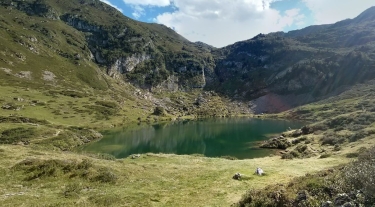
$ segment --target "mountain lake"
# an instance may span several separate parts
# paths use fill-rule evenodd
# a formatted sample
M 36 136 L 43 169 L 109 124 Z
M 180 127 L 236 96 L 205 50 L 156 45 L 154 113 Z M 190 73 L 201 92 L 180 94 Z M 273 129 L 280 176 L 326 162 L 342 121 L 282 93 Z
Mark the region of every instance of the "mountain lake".
M 239 159 L 247 159 L 267 156 L 276 152 L 273 150 L 259 148 L 259 143 L 283 132 L 289 128 L 293 129 L 297 129 L 303 126 L 303 123 L 295 121 L 247 118 L 216 118 L 194 121 L 184 121 L 146 126 L 134 129 L 115 129 L 102 132 L 104 136 L 101 140 L 87 145 L 81 150 L 92 153 L 103 153 L 110 154 L 118 158 L 125 158 L 132 154 L 155 153 L 159 153 L 185 155 L 197 154 L 208 157 L 217 157 L 228 156 L 235 157 Z

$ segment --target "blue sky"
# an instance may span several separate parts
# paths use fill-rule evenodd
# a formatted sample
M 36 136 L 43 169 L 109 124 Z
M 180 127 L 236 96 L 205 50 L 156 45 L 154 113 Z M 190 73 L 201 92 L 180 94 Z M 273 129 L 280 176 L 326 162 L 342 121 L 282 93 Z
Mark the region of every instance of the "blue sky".
M 221 47 L 239 41 L 249 39 L 260 33 L 267 33 L 279 31 L 288 31 L 303 28 L 310 25 L 332 23 L 349 18 L 353 18 L 368 8 L 375 5 L 374 0 L 267 0 L 100 0 L 120 10 L 126 16 L 140 21 L 164 24 L 191 41 L 201 41 L 217 47 Z

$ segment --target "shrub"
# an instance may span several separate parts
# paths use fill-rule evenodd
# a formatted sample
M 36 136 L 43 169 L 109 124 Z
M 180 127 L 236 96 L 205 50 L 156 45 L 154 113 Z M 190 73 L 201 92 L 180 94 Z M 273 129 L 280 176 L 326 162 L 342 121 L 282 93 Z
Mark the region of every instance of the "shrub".
M 350 158 L 357 158 L 359 155 L 359 153 L 349 153 L 345 155 L 347 156 L 345 157 Z
M 92 156 L 99 159 L 108 160 L 116 160 L 116 157 L 110 154 L 104 153 L 99 153 L 95 155 Z
M 302 138 L 298 138 L 292 141 L 292 145 L 293 143 L 294 145 L 306 140 L 307 140 L 307 137 L 300 137 Z
M 308 144 L 313 143 L 311 142 L 313 141 L 309 139 L 307 140 L 303 143 Z
M 65 197 L 78 197 L 79 193 L 81 192 L 82 188 L 79 183 L 73 182 L 75 183 L 71 183 L 66 186 L 65 187 L 65 188 L 63 193 Z
M 104 119 L 108 120 L 110 116 L 116 115 L 118 111 L 118 109 L 111 108 L 99 105 L 89 105 L 85 107 L 89 110 L 90 115 L 93 112 L 95 112 L 97 116 L 95 117 L 98 119 Z
M 220 158 L 231 160 L 237 160 L 239 159 L 233 156 L 229 156 L 227 155 L 225 156 L 221 156 Z
M 112 194 L 102 194 L 94 195 L 89 197 L 89 201 L 96 204 L 96 206 L 119 206 L 123 205 L 123 203 L 119 204 L 119 202 L 121 202 L 118 195 L 114 194 L 110 193 Z
M 49 160 L 29 159 L 25 159 L 11 168 L 14 170 L 20 170 L 25 172 L 26 176 L 25 180 L 28 181 L 45 178 L 49 177 L 66 176 L 71 179 L 74 178 L 81 178 L 92 181 L 96 182 L 97 181 L 105 183 L 115 183 L 118 178 L 111 170 L 110 168 L 98 168 L 93 164 L 91 160 L 85 159 L 79 162 L 72 160 Z M 72 186 L 71 185 L 72 189 L 66 189 L 65 192 L 77 192 L 73 189 L 77 186 Z
M 296 158 L 300 157 L 300 153 L 297 151 L 294 150 L 290 152 L 291 155 L 295 158 Z
M 300 153 L 302 153 L 306 151 L 307 150 L 307 146 L 305 145 L 300 145 L 296 147 L 296 150 Z
M 352 164 L 348 165 L 344 168 L 340 177 L 340 181 L 339 183 L 343 186 L 339 186 L 348 192 L 355 190 L 361 190 L 367 198 L 367 200 L 371 200 L 375 203 L 375 184 L 374 186 L 375 178 L 375 148 L 371 148 L 371 149 L 364 153 L 359 156 L 357 161 L 353 162 Z
M 326 153 L 328 154 L 323 154 L 318 158 L 322 158 L 320 159 L 331 157 L 331 154 L 330 154 Z
M 336 144 L 341 144 L 345 142 L 345 138 L 337 136 L 337 135 L 328 134 L 326 137 L 324 137 L 321 139 L 322 145 L 330 145 L 334 146 Z
M 30 138 L 31 138 L 36 135 L 36 130 L 33 128 L 27 128 L 19 127 L 17 128 L 10 129 L 3 131 L 0 135 L 0 144 L 10 144 L 15 143 L 21 141 L 25 141 Z
M 165 115 L 165 109 L 163 107 L 159 106 L 157 106 L 156 108 L 155 106 L 154 113 L 153 114 L 158 116 L 162 116 Z
M 105 168 L 101 168 L 99 171 L 99 175 L 94 178 L 95 181 L 98 181 L 104 183 L 114 183 L 116 182 L 118 178 L 114 173 L 109 170 L 111 169 Z
M 206 155 L 202 154 L 194 153 L 196 154 L 192 154 L 189 156 L 200 157 L 206 157 L 204 156 Z
M 293 159 L 294 157 L 292 154 L 288 153 L 284 154 L 281 156 L 281 159 Z
M 359 140 L 367 136 L 367 133 L 365 131 L 361 130 L 362 131 L 357 132 L 353 135 L 350 137 L 349 138 L 349 142 L 354 142 Z
M 118 106 L 117 103 L 109 101 L 96 101 L 95 104 L 109 108 L 115 109 L 119 107 Z

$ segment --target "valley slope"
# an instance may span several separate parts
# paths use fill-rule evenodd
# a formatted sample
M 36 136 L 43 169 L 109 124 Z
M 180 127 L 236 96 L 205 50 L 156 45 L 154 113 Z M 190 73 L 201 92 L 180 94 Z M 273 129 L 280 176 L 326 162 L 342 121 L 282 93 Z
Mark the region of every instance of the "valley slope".
M 117 10 L 97 0 L 2 0 L 0 6 L 0 152 L 3 158 L 0 162 L 1 181 L 0 186 L 1 202 L 7 206 L 37 205 L 68 206 L 86 205 L 93 206 L 129 205 L 158 206 L 226 206 L 237 202 L 249 187 L 259 190 L 272 181 L 279 184 L 277 188 L 265 188 L 273 192 L 249 191 L 237 205 L 250 205 L 249 198 L 260 193 L 259 199 L 274 199 L 275 192 L 284 192 L 285 201 L 292 205 L 296 196 L 296 190 L 307 188 L 316 194 L 309 201 L 317 203 L 321 198 L 330 199 L 349 189 L 336 189 L 332 195 L 325 194 L 326 187 L 317 176 L 307 177 L 307 186 L 288 187 L 286 183 L 297 177 L 347 163 L 374 144 L 375 126 L 374 94 L 375 62 L 375 7 L 370 8 L 355 18 L 329 25 L 311 26 L 302 30 L 264 34 L 221 48 L 216 48 L 201 42 L 192 43 L 164 25 L 143 23 L 124 16 Z M 280 159 L 279 155 L 251 160 L 228 160 L 217 158 L 155 154 L 144 154 L 140 160 L 118 159 L 106 154 L 76 153 L 75 148 L 101 138 L 100 130 L 118 127 L 129 129 L 157 123 L 204 117 L 251 116 L 256 114 L 260 117 L 297 119 L 309 121 L 306 134 L 297 129 L 283 133 L 290 145 Z M 253 169 L 263 164 L 268 175 L 263 177 L 253 175 Z M 230 177 L 237 172 L 245 173 L 246 179 L 238 182 Z M 329 174 L 341 176 L 334 168 Z

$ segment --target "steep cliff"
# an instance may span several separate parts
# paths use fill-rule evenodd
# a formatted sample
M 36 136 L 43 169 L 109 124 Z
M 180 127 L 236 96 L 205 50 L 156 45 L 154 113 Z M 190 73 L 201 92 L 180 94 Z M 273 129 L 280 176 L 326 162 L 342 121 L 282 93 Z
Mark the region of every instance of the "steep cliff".
M 240 42 L 214 51 L 216 59 L 216 66 L 215 70 L 219 81 L 210 87 L 215 88 L 223 93 L 239 99 L 254 100 L 261 97 L 265 98 L 273 94 L 285 96 L 292 95 L 296 97 L 303 94 L 308 97 L 299 101 L 289 100 L 292 106 L 298 105 L 323 98 L 327 95 L 337 92 L 344 86 L 352 85 L 375 77 L 375 6 L 364 12 L 355 19 L 349 19 L 331 25 L 313 26 L 300 30 L 287 33 L 282 32 L 267 34 L 260 34 L 252 39 Z
M 28 0 L 24 1 L 18 0 L 14 1 L 6 0 L 0 4 L 6 11 L 11 12 L 16 16 L 19 12 L 24 13 L 31 17 L 47 18 L 51 21 L 64 23 L 77 30 L 79 34 L 84 36 L 85 45 L 92 55 L 94 61 L 108 73 L 112 77 L 129 81 L 140 87 L 150 89 L 164 85 L 163 82 L 170 80 L 172 76 L 179 88 L 202 88 L 205 84 L 205 74 L 209 74 L 213 73 L 214 65 L 214 61 L 210 52 L 200 44 L 190 42 L 170 29 L 163 25 L 142 23 L 128 18 L 124 16 L 116 10 L 98 0 L 65 1 L 53 0 Z M 45 27 L 45 31 L 50 31 L 52 28 Z M 62 34 L 66 36 L 72 36 L 69 34 Z M 71 42 L 66 43 L 75 45 Z
M 331 94 L 342 91 L 343 86 L 355 84 L 375 77 L 375 8 L 370 8 L 354 19 L 349 19 L 330 25 L 311 26 L 301 30 L 258 35 L 254 38 L 218 49 L 201 42 L 192 43 L 164 25 L 144 23 L 133 20 L 123 15 L 115 9 L 97 0 L 72 0 L 68 1 L 54 0 L 5 0 L 0 2 L 0 26 L 3 39 L 0 66 L 8 70 L 12 70 L 22 74 L 28 73 L 28 80 L 34 81 L 33 77 L 40 77 L 47 71 L 55 75 L 53 84 L 78 85 L 84 84 L 97 89 L 106 89 L 108 84 L 105 80 L 108 76 L 134 85 L 152 92 L 171 91 L 189 91 L 196 88 L 215 91 L 224 96 L 244 102 L 249 101 L 255 112 L 280 111 L 295 106 L 321 99 Z M 272 104 L 268 107 L 258 108 L 276 97 L 286 103 L 279 106 Z

